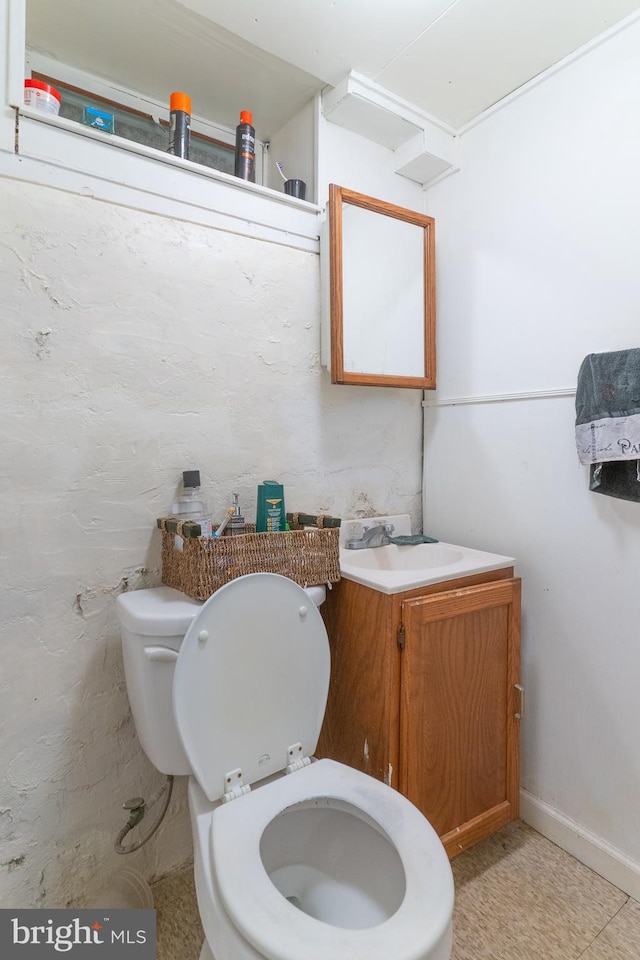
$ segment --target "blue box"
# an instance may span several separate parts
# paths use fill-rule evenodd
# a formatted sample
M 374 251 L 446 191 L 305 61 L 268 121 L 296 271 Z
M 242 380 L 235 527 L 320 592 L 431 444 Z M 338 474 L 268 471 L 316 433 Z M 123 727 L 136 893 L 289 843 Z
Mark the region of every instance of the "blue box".
M 84 105 L 83 110 L 83 123 L 101 131 L 114 134 L 115 130 L 115 124 L 114 115 L 90 106 Z

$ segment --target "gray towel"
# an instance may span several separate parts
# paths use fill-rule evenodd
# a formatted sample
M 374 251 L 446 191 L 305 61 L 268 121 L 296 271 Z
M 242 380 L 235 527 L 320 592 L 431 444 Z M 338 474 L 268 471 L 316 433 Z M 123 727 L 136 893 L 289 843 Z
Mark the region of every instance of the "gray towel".
M 626 461 L 640 458 L 640 348 L 588 355 L 583 361 L 579 371 L 576 398 L 576 442 L 580 463 L 587 464 L 615 461 Z
M 632 461 L 604 462 L 590 465 L 589 489 L 593 492 L 597 492 L 614 498 L 632 501 L 640 502 L 640 460 Z
M 640 501 L 640 348 L 588 355 L 580 367 L 576 397 L 576 445 L 581 463 L 590 465 L 590 490 L 621 499 Z

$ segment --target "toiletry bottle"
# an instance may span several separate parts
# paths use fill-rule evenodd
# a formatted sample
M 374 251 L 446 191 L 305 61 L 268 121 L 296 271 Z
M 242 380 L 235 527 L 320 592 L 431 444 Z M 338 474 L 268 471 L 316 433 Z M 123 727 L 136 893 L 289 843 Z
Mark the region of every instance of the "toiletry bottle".
M 173 504 L 172 513 L 175 517 L 181 520 L 188 520 L 200 524 L 201 536 L 211 536 L 212 528 L 211 518 L 206 505 L 200 494 L 200 472 L 196 470 L 183 472 L 183 489 L 182 493 Z
M 191 98 L 183 92 L 173 92 L 170 96 L 170 128 L 168 153 L 185 159 L 189 158 L 189 147 L 191 116 Z
M 230 535 L 245 534 L 245 523 L 244 516 L 241 515 L 238 500 L 238 494 L 233 494 L 233 512 L 229 520 L 227 529 Z
M 256 532 L 277 532 L 286 530 L 286 519 L 283 486 L 276 481 L 267 480 L 258 486 L 257 497 L 257 509 Z
M 253 117 L 250 111 L 243 110 L 240 114 L 240 122 L 236 129 L 235 161 L 234 174 L 238 177 L 251 182 L 255 182 L 255 130 L 253 126 Z

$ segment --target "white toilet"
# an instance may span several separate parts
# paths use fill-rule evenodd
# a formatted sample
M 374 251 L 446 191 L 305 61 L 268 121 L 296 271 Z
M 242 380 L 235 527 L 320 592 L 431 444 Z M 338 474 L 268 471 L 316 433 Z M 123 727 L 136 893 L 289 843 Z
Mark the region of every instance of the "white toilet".
M 164 774 L 188 774 L 198 903 L 206 938 L 200 960 L 450 960 L 453 878 L 447 855 L 433 828 L 413 804 L 387 785 L 331 759 L 311 760 L 321 729 L 329 686 L 330 660 L 327 634 L 316 604 L 324 598 L 324 588 L 304 589 L 279 574 L 259 573 L 232 580 L 202 604 L 168 587 L 124 593 L 118 599 L 127 687 L 140 742 L 154 765 Z

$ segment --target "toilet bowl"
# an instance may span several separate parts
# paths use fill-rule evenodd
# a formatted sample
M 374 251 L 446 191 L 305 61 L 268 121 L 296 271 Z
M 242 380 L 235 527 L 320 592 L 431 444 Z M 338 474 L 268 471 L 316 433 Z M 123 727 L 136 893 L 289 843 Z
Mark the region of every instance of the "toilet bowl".
M 348 960 L 449 960 L 454 883 L 447 855 L 433 828 L 413 804 L 385 784 L 331 759 L 312 760 L 324 715 L 329 679 L 329 650 L 325 627 L 316 605 L 300 586 L 276 574 L 253 574 L 230 582 L 201 605 L 168 588 L 127 593 L 118 598 L 127 683 L 134 720 L 145 730 L 143 745 L 153 762 L 167 773 L 190 773 L 189 804 L 193 830 L 196 891 L 205 937 L 201 960 Z M 169 710 L 174 738 L 167 737 Z M 170 690 L 174 705 L 164 703 Z

